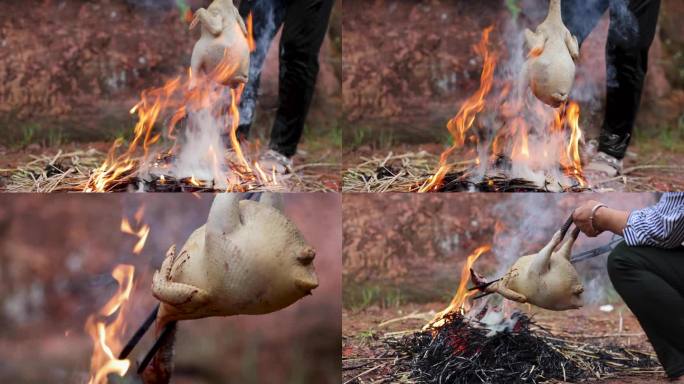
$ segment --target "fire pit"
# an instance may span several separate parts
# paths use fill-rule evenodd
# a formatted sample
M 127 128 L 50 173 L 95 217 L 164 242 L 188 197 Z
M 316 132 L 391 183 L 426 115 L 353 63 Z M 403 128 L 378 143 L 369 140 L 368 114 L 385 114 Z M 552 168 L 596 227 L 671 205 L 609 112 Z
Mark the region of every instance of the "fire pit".
M 597 346 L 564 340 L 553 335 L 524 314 L 518 313 L 511 315 L 507 329 L 495 333 L 477 320 L 468 318 L 459 313 L 452 313 L 445 316 L 443 325 L 400 338 L 390 338 L 384 341 L 400 358 L 394 369 L 421 383 L 496 383 L 509 382 L 534 383 L 553 379 L 572 382 L 584 379 L 613 377 L 622 374 L 652 373 L 659 365 L 653 356 L 615 346 Z

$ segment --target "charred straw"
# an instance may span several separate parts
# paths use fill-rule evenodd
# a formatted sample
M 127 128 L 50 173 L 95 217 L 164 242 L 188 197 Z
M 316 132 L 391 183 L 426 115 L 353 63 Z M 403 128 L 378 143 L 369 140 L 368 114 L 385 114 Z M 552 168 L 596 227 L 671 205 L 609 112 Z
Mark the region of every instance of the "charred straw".
M 535 383 L 548 381 L 553 379 L 574 382 L 590 378 L 614 377 L 623 374 L 651 373 L 660 366 L 653 356 L 614 346 L 603 347 L 566 341 L 555 337 L 535 323 L 525 314 L 516 313 L 517 321 L 513 329 L 489 335 L 490 330 L 459 314 L 448 314 L 442 327 L 403 337 L 385 340 L 388 346 L 407 359 L 398 359 L 396 369 L 407 373 L 414 380 L 420 383 L 436 384 L 463 383 Z

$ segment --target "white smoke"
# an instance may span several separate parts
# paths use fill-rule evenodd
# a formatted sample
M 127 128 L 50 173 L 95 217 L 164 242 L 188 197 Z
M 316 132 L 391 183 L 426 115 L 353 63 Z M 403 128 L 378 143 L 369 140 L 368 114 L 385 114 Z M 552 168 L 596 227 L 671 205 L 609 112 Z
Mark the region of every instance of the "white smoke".
M 512 131 L 513 124 L 523 124 L 527 130 L 529 157 L 520 156 L 513 158 L 510 165 L 501 167 L 509 178 L 521 178 L 532 181 L 537 185 L 553 190 L 574 183 L 560 170 L 559 161 L 570 134 L 566 132 L 556 133 L 550 131 L 555 118 L 554 109 L 537 100 L 529 89 L 525 72 L 526 54 L 524 46 L 524 26 L 520 25 L 519 20 L 508 18 L 501 34 L 504 40 L 505 49 L 502 57 L 498 58 L 497 67 L 494 77 L 494 86 L 485 109 L 478 116 L 479 125 L 486 128 L 480 135 L 480 141 L 478 150 L 479 164 L 475 174 L 475 178 L 483 178 L 492 172 L 489 158 L 493 154 L 489 152 L 496 135 L 503 130 Z M 516 143 L 508 138 L 504 144 L 503 154 L 512 154 Z M 502 97 L 504 86 L 510 86 L 510 92 Z
M 203 180 L 214 180 L 216 188 L 225 188 L 227 184 L 224 175 L 228 171 L 223 154 L 225 145 L 222 139 L 222 132 L 226 132 L 230 126 L 229 122 L 230 117 L 225 114 L 217 115 L 210 110 L 206 108 L 188 113 L 187 126 L 184 132 L 184 139 L 178 154 L 174 173 L 180 178 L 193 177 Z M 216 103 L 225 103 L 222 98 Z

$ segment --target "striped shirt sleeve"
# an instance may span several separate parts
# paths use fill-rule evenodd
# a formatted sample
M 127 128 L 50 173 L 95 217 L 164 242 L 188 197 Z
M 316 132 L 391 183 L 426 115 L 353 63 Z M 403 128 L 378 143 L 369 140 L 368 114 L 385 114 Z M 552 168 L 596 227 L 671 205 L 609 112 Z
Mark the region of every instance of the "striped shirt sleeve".
M 652 246 L 662 248 L 673 248 L 684 245 L 684 192 L 677 192 L 675 193 L 665 193 L 656 205 L 642 209 L 633 211 L 630 215 L 626 226 L 623 233 L 627 245 L 632 246 Z

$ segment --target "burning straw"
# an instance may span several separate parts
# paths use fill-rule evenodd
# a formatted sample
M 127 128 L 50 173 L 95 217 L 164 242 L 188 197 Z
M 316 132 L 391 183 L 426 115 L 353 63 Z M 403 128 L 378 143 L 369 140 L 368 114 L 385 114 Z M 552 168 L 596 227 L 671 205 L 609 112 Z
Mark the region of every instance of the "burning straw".
M 445 175 L 442 186 L 433 190 L 437 192 L 454 192 L 469 191 L 492 192 L 531 192 L 564 191 L 578 192 L 592 190 L 621 190 L 635 192 L 649 192 L 663 190 L 653 182 L 653 176 L 644 175 L 644 171 L 673 172 L 679 166 L 663 165 L 641 165 L 625 168 L 621 175 L 603 180 L 592 181 L 587 185 L 583 186 L 578 183 L 566 186 L 556 183 L 548 183 L 541 186 L 522 178 L 508 178 L 504 173 L 481 177 L 474 177 L 470 171 L 475 164 L 474 159 L 448 164 L 450 171 Z M 361 157 L 362 162 L 352 168 L 346 169 L 343 176 L 343 192 L 417 192 L 429 181 L 438 162 L 438 157 L 425 151 L 397 154 L 390 152 L 386 157 Z
M 8 182 L 0 188 L 10 192 L 78 192 L 86 190 L 91 179 L 92 172 L 102 164 L 105 154 L 95 150 L 64 152 L 60 150 L 54 155 L 32 156 L 32 160 L 16 168 L 0 170 L 7 175 Z M 192 177 L 179 179 L 164 176 L 140 177 L 134 169 L 118 175 L 115 181 L 108 185 L 106 192 L 146 191 L 151 192 L 202 192 L 225 191 L 211 182 Z M 336 168 L 334 164 L 321 162 L 317 164 L 313 162 L 294 167 L 292 175 L 279 177 L 276 184 L 263 183 L 258 174 L 250 178 L 243 178 L 234 189 L 249 191 L 275 191 L 279 190 L 298 191 L 330 191 L 335 188 L 320 175 L 320 169 Z M 134 160 L 136 164 L 141 160 Z
M 421 383 L 495 383 L 510 382 L 533 383 L 555 379 L 572 382 L 592 378 L 601 379 L 626 375 L 651 374 L 662 371 L 654 356 L 616 346 L 598 346 L 565 340 L 555 337 L 524 314 L 516 313 L 510 317 L 515 322 L 509 330 L 494 333 L 475 320 L 467 318 L 459 313 L 452 313 L 444 316 L 445 322 L 441 326 L 399 338 L 389 338 L 384 341 L 397 355 L 393 375 L 406 377 Z
M 349 192 L 418 192 L 431 182 L 432 172 L 438 163 L 437 157 L 426 152 L 422 151 L 417 153 L 408 153 L 397 155 L 390 153 L 385 158 L 362 158 L 363 162 L 354 168 L 347 169 L 343 177 L 344 191 Z M 476 165 L 475 160 L 448 163 L 449 172 L 443 175 L 440 186 L 431 190 L 438 192 L 463 192 L 467 191 L 494 192 L 534 192 L 567 191 L 579 192 L 588 190 L 588 188 L 579 184 L 565 185 L 549 182 L 543 185 L 539 185 L 529 180 L 522 178 L 510 178 L 503 172 L 479 177 L 473 174 L 472 167 Z

